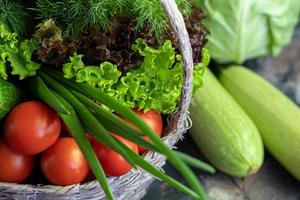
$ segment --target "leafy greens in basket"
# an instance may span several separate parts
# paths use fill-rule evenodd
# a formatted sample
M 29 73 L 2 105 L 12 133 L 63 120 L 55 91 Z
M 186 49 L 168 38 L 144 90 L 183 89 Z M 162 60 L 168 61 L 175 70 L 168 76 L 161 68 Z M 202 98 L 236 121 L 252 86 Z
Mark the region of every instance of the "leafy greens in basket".
M 40 38 L 42 32 L 38 31 L 37 34 L 26 40 L 18 36 L 8 22 L 1 18 L 0 49 L 1 56 L 0 67 L 2 79 L 14 80 L 23 88 L 30 92 L 33 98 L 38 98 L 52 107 L 66 125 L 79 147 L 108 199 L 114 199 L 102 167 L 85 133 L 89 133 L 94 139 L 119 154 L 134 167 L 139 167 L 195 199 L 207 199 L 206 192 L 198 179 L 192 172 L 188 165 L 194 166 L 213 173 L 214 169 L 208 165 L 186 155 L 170 149 L 148 125 L 129 108 L 134 107 L 142 107 L 146 110 L 156 106 L 162 112 L 171 112 L 180 98 L 181 86 L 183 79 L 183 67 L 177 48 L 173 48 L 170 41 L 163 43 L 166 38 L 174 39 L 174 31 L 171 36 L 164 35 L 161 42 L 158 36 L 170 28 L 163 10 L 158 1 L 143 1 L 140 5 L 138 1 L 131 0 L 115 1 L 115 5 L 109 0 L 99 2 L 67 1 L 60 2 L 56 1 L 39 0 L 30 4 L 34 7 L 29 11 L 48 15 L 45 19 L 52 18 L 61 27 L 65 37 L 59 37 L 60 31 L 56 28 L 52 30 L 59 35 Z M 93 29 L 104 32 L 102 39 L 107 40 L 114 39 L 106 27 L 97 22 L 104 17 L 92 14 L 105 14 L 111 22 L 107 26 L 127 25 L 131 22 L 136 22 L 134 26 L 147 42 L 139 39 L 133 47 L 133 51 L 140 55 L 139 62 L 133 62 L 136 66 L 128 71 L 120 70 L 116 67 L 118 63 L 108 62 L 104 59 L 97 63 L 98 67 L 83 64 L 80 56 L 75 54 L 63 68 L 62 64 L 47 62 L 47 55 L 51 58 L 64 54 L 62 61 L 71 54 L 62 52 L 68 48 L 87 32 Z M 116 134 L 148 149 L 164 155 L 185 178 L 190 187 L 189 188 L 173 179 L 151 164 L 141 156 L 135 153 L 108 132 L 112 130 Z M 201 85 L 201 78 L 204 67 L 209 63 L 209 57 L 206 49 L 198 60 L 204 60 L 195 69 L 195 76 L 200 79 L 194 83 L 197 88 Z M 161 94 L 166 93 L 172 94 L 162 105 L 154 101 L 160 101 L 158 93 L 151 98 L 151 94 L 145 94 L 156 80 L 161 86 L 156 92 Z M 205 42 L 206 29 L 197 33 L 203 37 L 193 40 L 199 54 Z M 189 5 L 187 0 L 176 0 L 179 6 L 186 15 L 189 11 Z M 112 112 L 105 110 L 102 106 L 114 111 L 130 121 L 137 129 L 132 127 L 121 120 Z M 89 15 L 83 26 L 75 15 L 87 12 Z M 145 83 L 145 91 L 134 90 L 137 86 L 133 84 L 139 77 L 141 81 L 139 87 Z M 116 14 L 121 14 L 121 18 L 110 18 L 111 13 L 106 11 L 112 6 Z M 124 101 L 120 101 L 113 94 L 122 93 Z M 57 5 L 62 4 L 64 8 L 73 8 L 68 10 L 57 9 Z M 15 10 L 6 9 L 8 15 L 13 15 Z M 87 50 L 94 48 L 87 45 L 82 49 Z M 129 48 L 118 46 L 111 50 Z M 13 27 L 24 22 L 17 20 Z M 126 34 L 122 36 L 130 36 L 136 39 L 136 35 Z M 85 75 L 92 71 L 96 73 L 91 76 Z M 146 96 L 150 99 L 133 99 Z M 148 136 L 152 142 L 147 141 L 143 136 Z M 126 21 L 121 23 L 112 23 L 119 20 Z M 117 40 L 111 44 L 121 43 Z M 53 49 L 63 53 L 57 54 Z M 147 79 L 146 75 L 152 78 L 153 80 Z M 75 47 L 73 53 L 78 51 Z M 169 79 L 175 75 L 174 80 Z M 39 25 L 40 29 L 46 28 Z M 129 86 L 133 91 L 128 91 Z M 107 51 L 105 46 L 102 50 Z M 45 59 L 42 63 L 40 58 Z M 24 13 L 29 10 L 25 8 Z M 44 17 L 40 16 L 36 20 Z M 202 30 L 201 26 L 196 26 Z M 95 104 L 94 100 L 100 104 Z M 40 21 L 36 23 L 44 23 Z
M 9 32 L 5 25 L 0 21 L 0 74 L 0 78 L 7 79 L 7 66 L 10 66 L 12 68 L 11 75 L 18 75 L 21 80 L 29 76 L 33 76 L 36 74 L 36 70 L 40 68 L 40 64 L 35 62 L 31 59 L 33 52 L 38 48 L 38 43 L 33 39 L 21 41 L 17 40 L 17 34 Z
M 85 66 L 82 60 L 82 55 L 75 54 L 74 56 L 70 58 L 70 62 L 65 64 L 63 68 L 64 77 L 69 79 L 75 77 L 76 81 L 82 83 L 86 83 L 113 97 L 130 108 L 137 108 L 145 111 L 146 112 L 153 109 L 160 113 L 167 114 L 173 111 L 177 106 L 181 92 L 181 86 L 183 82 L 183 66 L 180 55 L 174 52 L 171 41 L 167 41 L 158 49 L 148 46 L 140 37 L 132 47 L 136 51 L 142 56 L 144 57 L 144 60 L 139 68 L 129 71 L 123 77 L 115 64 L 107 62 L 100 63 L 100 66 Z M 202 62 L 195 67 L 194 74 L 196 78 L 194 85 L 194 89 L 201 87 L 201 76 L 209 62 L 210 58 L 207 50 L 203 49 L 202 54 Z
M 62 1 L 50 0 L 37 0 L 35 11 L 38 13 L 38 18 L 44 20 L 51 18 L 63 29 L 63 34 L 65 37 L 77 35 L 82 33 L 82 30 L 86 30 L 91 27 L 99 27 L 103 30 L 108 31 L 115 21 L 120 21 L 124 18 L 132 18 L 136 19 L 138 29 L 144 28 L 147 23 L 149 33 L 150 31 L 156 39 L 160 39 L 163 35 L 169 25 L 166 15 L 160 2 L 156 0 L 114 0 L 92 1 L 80 1 L 66 0 Z M 188 0 L 176 0 L 177 5 L 185 16 L 189 16 L 191 9 L 190 4 Z

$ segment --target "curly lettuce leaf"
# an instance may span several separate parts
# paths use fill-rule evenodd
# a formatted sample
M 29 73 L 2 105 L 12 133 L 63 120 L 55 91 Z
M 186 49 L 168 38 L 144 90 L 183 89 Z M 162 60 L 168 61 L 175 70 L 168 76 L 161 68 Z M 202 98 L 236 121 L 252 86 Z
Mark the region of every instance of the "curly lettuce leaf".
M 17 39 L 17 34 L 9 32 L 7 28 L 6 28 L 4 24 L 0 23 L 0 53 L 1 57 L 0 62 L 0 78 L 7 79 L 8 76 L 7 71 L 7 67 L 10 66 L 12 75 L 18 75 L 20 80 L 21 80 L 29 76 L 33 76 L 36 74 L 36 70 L 40 68 L 40 64 L 37 63 L 31 60 L 32 54 L 38 48 L 38 44 L 34 39 L 21 41 L 20 43 Z
M 202 78 L 204 74 L 206 67 L 209 65 L 210 61 L 210 55 L 208 49 L 204 48 L 202 50 L 202 58 L 201 63 L 199 63 L 195 65 L 195 69 L 193 73 L 193 92 L 194 92 L 201 87 L 203 82 L 202 83 Z
M 6 59 L 7 55 L 10 51 L 12 53 L 16 53 L 18 52 L 17 45 L 18 42 L 16 33 L 11 33 L 9 32 L 4 24 L 0 23 L 0 64 L 0 77 L 4 79 L 7 79 L 6 69 L 7 71 L 6 64 Z
M 63 71 L 64 77 L 68 79 L 73 78 L 75 78 L 77 82 L 85 82 L 92 86 L 100 89 L 104 92 L 111 95 L 111 96 L 115 96 L 116 90 L 112 88 L 114 84 L 118 82 L 121 75 L 121 73 L 118 69 L 117 66 L 112 64 L 108 62 L 104 62 L 99 66 L 85 66 L 82 60 L 82 55 L 79 55 L 75 54 L 71 57 L 70 58 L 70 62 L 65 64 L 63 67 Z
M 198 2 L 201 8 L 204 9 L 206 16 L 205 24 L 210 31 L 209 41 L 207 47 L 210 51 L 211 56 L 220 63 L 242 63 L 247 60 L 271 54 L 275 56 L 279 54 L 283 47 L 290 42 L 296 25 L 298 21 L 300 10 L 300 0 L 221 0 L 193 0 Z
M 106 61 L 99 66 L 84 66 L 81 55 L 76 54 L 70 58 L 70 62 L 64 65 L 63 70 L 65 78 L 75 78 L 77 82 L 85 82 L 94 87 L 108 94 L 130 108 L 137 108 L 146 112 L 151 109 L 164 114 L 170 113 L 177 107 L 180 98 L 183 80 L 183 67 L 181 55 L 177 55 L 170 41 L 166 41 L 161 47 L 157 49 L 150 47 L 141 39 L 137 39 L 135 44 L 131 48 L 145 58 L 145 59 L 139 68 L 128 72 L 123 76 L 116 66 Z M 194 75 L 197 78 L 194 82 L 195 88 L 199 88 L 202 83 L 201 78 L 205 68 L 209 64 L 210 58 L 207 50 L 203 50 L 202 57 L 203 61 L 195 67 Z
M 178 103 L 181 92 L 181 88 L 183 80 L 183 65 L 181 61 L 181 56 L 176 56 L 174 49 L 172 45 L 171 41 L 166 41 L 158 50 L 148 46 L 142 39 L 137 39 L 135 44 L 131 48 L 136 51 L 145 58 L 139 69 L 132 71 L 133 74 L 142 74 L 143 79 L 139 80 L 142 84 L 138 84 L 139 90 L 129 88 L 129 94 L 132 98 L 136 100 L 136 107 L 145 111 L 152 109 L 164 113 L 169 113 L 176 108 L 176 106 Z M 139 94 L 145 94 L 138 98 L 135 98 L 135 96 L 141 96 Z M 145 85 L 149 87 L 144 88 Z M 141 93 L 140 90 L 145 91 Z M 123 78 L 125 79 L 128 75 Z M 143 84 L 145 82 L 148 84 Z
M 75 77 L 76 73 L 80 70 L 85 68 L 85 66 L 82 60 L 83 55 L 79 55 L 75 54 L 71 57 L 70 58 L 70 62 L 65 64 L 63 67 L 63 73 L 65 78 L 69 79 Z

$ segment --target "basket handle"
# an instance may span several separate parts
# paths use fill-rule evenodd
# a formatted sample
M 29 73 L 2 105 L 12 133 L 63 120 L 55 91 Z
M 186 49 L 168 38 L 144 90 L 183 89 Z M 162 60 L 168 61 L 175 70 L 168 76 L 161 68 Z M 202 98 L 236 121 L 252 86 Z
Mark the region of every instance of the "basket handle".
M 186 120 L 188 116 L 188 111 L 192 96 L 193 84 L 193 73 L 194 67 L 192 55 L 192 50 L 188 34 L 183 17 L 181 13 L 178 8 L 175 0 L 160 0 L 170 21 L 179 45 L 179 48 L 183 58 L 184 70 L 184 76 L 182 90 L 181 97 L 178 109 L 174 116 L 175 120 L 171 120 L 175 123 L 170 124 L 170 128 L 174 130 L 181 127 L 176 127 L 183 125 Z

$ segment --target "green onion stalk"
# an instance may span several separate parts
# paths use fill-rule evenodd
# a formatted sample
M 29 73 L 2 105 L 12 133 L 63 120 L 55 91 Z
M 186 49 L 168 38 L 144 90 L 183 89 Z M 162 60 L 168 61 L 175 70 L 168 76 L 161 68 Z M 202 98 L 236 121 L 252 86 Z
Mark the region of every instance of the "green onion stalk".
M 215 169 L 211 166 L 197 159 L 183 153 L 171 149 L 163 143 L 163 142 L 145 123 L 142 119 L 131 110 L 113 98 L 85 83 L 78 83 L 74 80 L 64 78 L 60 72 L 44 68 L 39 71 L 37 76 L 27 79 L 28 89 L 36 96 L 55 109 L 58 114 L 67 126 L 78 144 L 98 182 L 101 186 L 105 194 L 107 199 L 112 200 L 114 197 L 104 172 L 89 141 L 84 133 L 87 132 L 96 140 L 120 154 L 131 164 L 133 168 L 144 170 L 173 187 L 195 199 L 204 200 L 208 199 L 207 195 L 202 185 L 189 166 L 195 167 L 209 173 L 215 173 Z M 128 147 L 114 137 L 109 131 L 113 132 L 118 135 L 126 139 L 157 153 L 166 156 L 170 163 L 182 174 L 189 186 L 186 186 L 172 178 L 159 169 L 148 162 L 141 156 L 134 152 Z M 131 121 L 137 128 L 132 127 L 124 121 L 114 114 L 93 101 L 91 98 L 111 109 L 120 115 Z M 150 137 L 152 141 L 148 141 L 144 139 L 145 135 Z

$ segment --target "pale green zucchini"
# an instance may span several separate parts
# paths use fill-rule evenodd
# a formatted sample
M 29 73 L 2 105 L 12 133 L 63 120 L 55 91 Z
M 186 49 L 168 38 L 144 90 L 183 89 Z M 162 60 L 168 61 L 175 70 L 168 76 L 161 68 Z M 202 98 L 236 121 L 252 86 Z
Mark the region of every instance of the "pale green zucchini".
M 300 108 L 281 92 L 265 80 L 255 73 L 241 66 L 232 66 L 222 71 L 220 78 L 221 81 L 225 87 L 250 116 L 256 124 L 262 136 L 265 145 L 269 152 L 294 176 L 300 181 Z
M 203 81 L 203 86 L 195 92 L 190 107 L 190 114 L 193 124 L 190 133 L 199 148 L 208 160 L 218 169 L 228 174 L 239 177 L 243 177 L 255 173 L 259 169 L 262 164 L 264 155 L 263 147 L 259 132 L 253 122 L 230 95 L 223 87 L 208 69 L 206 70 Z

